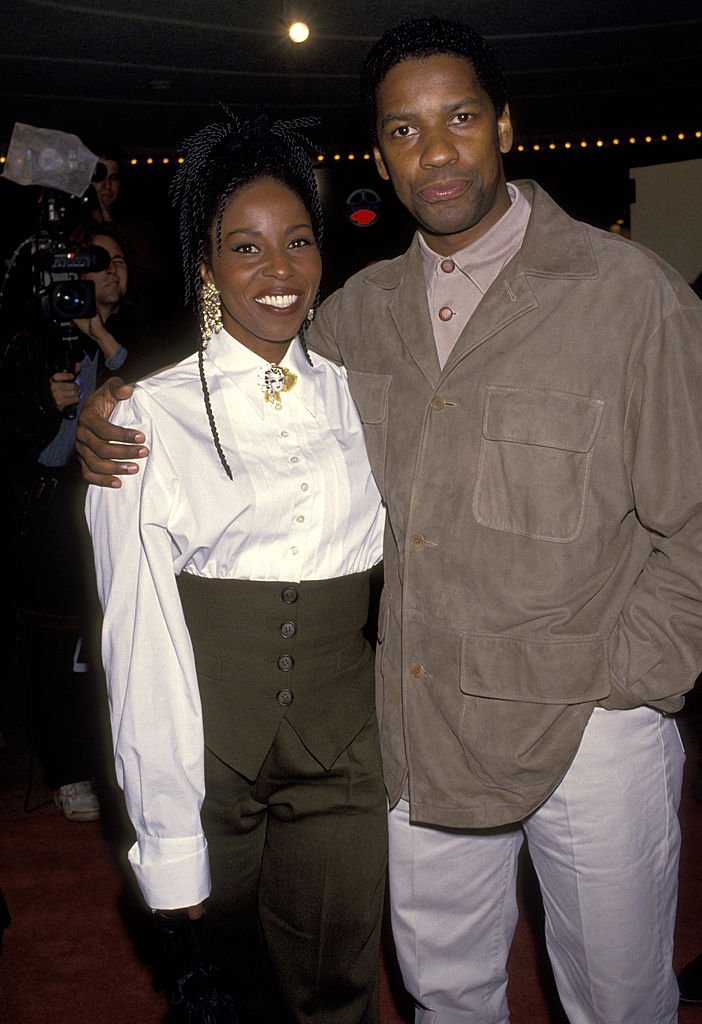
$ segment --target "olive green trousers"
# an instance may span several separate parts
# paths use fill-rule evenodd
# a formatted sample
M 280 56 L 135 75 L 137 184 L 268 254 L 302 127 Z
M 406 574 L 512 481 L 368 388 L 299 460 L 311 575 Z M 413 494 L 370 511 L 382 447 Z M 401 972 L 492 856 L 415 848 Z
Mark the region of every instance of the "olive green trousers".
M 221 966 L 240 999 L 244 1021 L 343 1024 L 372 1024 L 376 1021 L 380 934 L 386 877 L 386 807 L 373 702 L 372 654 L 361 632 L 368 613 L 368 573 L 335 580 L 296 584 L 179 579 L 179 587 L 195 648 L 204 717 L 206 789 L 202 818 L 210 855 L 212 890 L 203 931 L 211 957 Z M 254 734 L 263 732 L 267 749 L 252 778 L 252 752 L 261 748 Z

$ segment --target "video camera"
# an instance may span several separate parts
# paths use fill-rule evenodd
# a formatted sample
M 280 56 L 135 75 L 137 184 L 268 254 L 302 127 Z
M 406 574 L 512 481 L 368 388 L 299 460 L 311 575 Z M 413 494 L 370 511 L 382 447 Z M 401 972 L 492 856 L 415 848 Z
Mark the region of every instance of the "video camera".
M 44 315 L 49 321 L 57 323 L 70 322 L 77 318 L 91 318 L 96 312 L 94 284 L 90 281 L 80 280 L 80 274 L 105 270 L 110 262 L 108 253 L 100 246 L 79 247 L 71 242 L 64 227 L 66 210 L 57 194 L 46 193 L 42 205 L 42 224 L 32 240 L 32 260 L 35 288 Z

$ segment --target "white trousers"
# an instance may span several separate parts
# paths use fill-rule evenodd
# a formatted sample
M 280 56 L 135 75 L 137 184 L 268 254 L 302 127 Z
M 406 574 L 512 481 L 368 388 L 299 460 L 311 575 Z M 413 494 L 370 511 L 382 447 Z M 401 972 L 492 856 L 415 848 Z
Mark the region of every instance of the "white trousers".
M 576 756 L 562 783 L 542 806 L 517 827 L 487 832 L 433 828 L 409 823 L 407 801 L 402 801 L 389 813 L 390 891 L 393 932 L 404 983 L 417 1004 L 415 1024 L 508 1024 L 506 963 L 517 920 L 516 879 L 518 854 L 525 835 L 543 896 L 547 945 L 561 1001 L 571 1024 L 670 1024 L 677 1020 L 678 990 L 672 964 L 680 836 L 678 812 L 684 753 L 675 721 L 647 708 L 628 711 L 594 710 Z

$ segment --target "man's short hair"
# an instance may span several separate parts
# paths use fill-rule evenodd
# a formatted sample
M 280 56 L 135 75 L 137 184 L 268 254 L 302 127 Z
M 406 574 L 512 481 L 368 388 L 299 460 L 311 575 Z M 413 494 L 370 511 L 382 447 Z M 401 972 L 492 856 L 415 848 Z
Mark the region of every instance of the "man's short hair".
M 120 247 L 126 256 L 128 247 L 125 235 L 121 228 L 113 222 L 96 222 L 92 220 L 84 219 L 70 232 L 70 239 L 74 244 L 85 246 L 94 244 L 94 238 L 98 236 L 104 236 L 112 238 Z
M 504 77 L 491 44 L 466 23 L 436 17 L 404 21 L 385 32 L 375 43 L 365 58 L 360 75 L 361 102 L 370 129 L 373 142 L 377 141 L 376 125 L 377 109 L 377 89 L 392 68 L 406 60 L 420 60 L 433 56 L 447 54 L 462 58 L 471 63 L 480 84 L 490 98 L 497 118 L 503 113 L 507 102 L 507 93 Z

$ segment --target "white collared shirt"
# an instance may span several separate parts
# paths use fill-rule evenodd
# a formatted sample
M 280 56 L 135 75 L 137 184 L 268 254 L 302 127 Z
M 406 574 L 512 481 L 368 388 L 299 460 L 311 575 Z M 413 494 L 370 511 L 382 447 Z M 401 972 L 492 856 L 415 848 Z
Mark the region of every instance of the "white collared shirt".
M 100 597 L 104 610 L 103 653 L 108 685 L 117 775 L 138 840 L 128 855 L 147 904 L 165 909 L 196 904 L 209 894 L 209 868 L 199 814 L 204 794 L 202 721 L 193 655 L 174 576 L 184 571 L 210 578 L 295 581 L 331 578 L 368 569 L 381 560 L 384 514 L 367 459 L 360 418 L 349 393 L 345 369 L 315 355 L 312 368 L 295 341 L 281 363 L 298 376 L 294 388 L 281 396 L 282 409 L 266 403 L 257 378 L 267 363 L 222 331 L 214 337 L 205 351 L 205 371 L 218 433 L 234 480 L 228 479 L 214 446 L 203 398 L 196 354 L 138 384 L 131 399 L 117 405 L 112 421 L 144 432 L 151 454 L 136 477 L 124 477 L 120 491 L 90 486 L 85 509 L 92 536 Z

